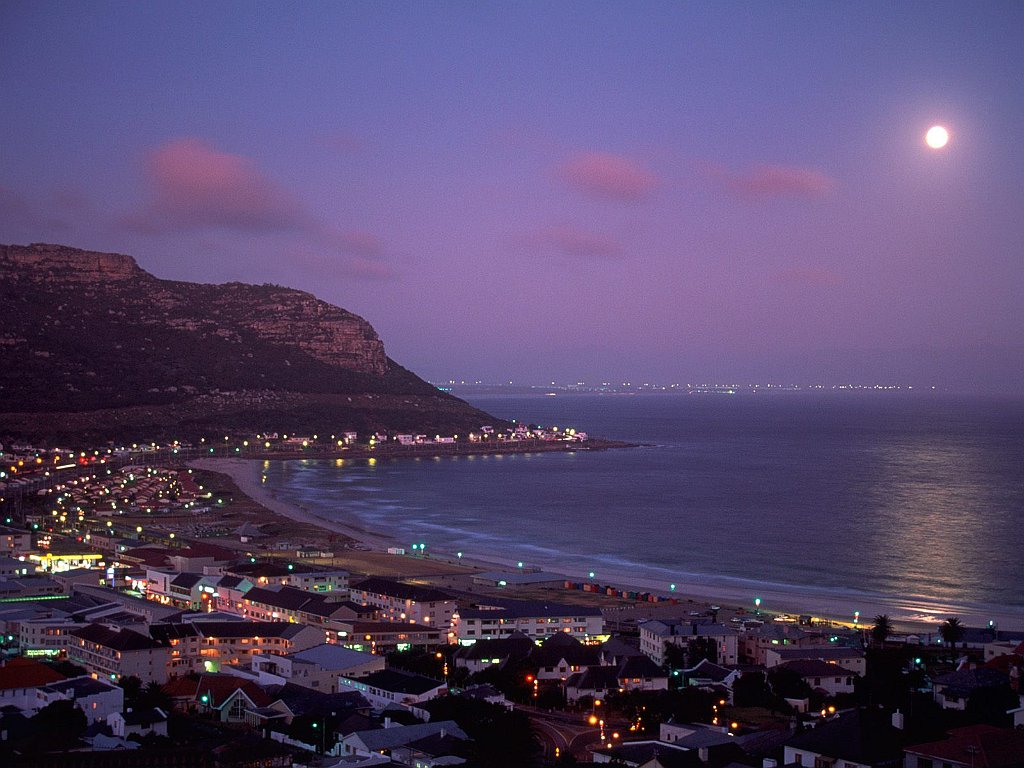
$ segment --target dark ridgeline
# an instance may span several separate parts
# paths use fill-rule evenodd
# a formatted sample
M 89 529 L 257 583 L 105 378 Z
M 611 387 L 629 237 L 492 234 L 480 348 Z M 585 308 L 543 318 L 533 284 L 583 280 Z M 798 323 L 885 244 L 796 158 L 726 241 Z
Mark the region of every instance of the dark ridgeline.
M 0 436 L 39 442 L 133 439 L 187 439 L 221 433 L 274 431 L 295 433 L 388 430 L 450 435 L 500 421 L 439 390 L 388 358 L 374 329 L 364 319 L 304 292 L 275 285 L 210 285 L 161 280 L 142 270 L 130 256 L 86 251 L 58 245 L 36 244 L 26 246 L 0 245 Z

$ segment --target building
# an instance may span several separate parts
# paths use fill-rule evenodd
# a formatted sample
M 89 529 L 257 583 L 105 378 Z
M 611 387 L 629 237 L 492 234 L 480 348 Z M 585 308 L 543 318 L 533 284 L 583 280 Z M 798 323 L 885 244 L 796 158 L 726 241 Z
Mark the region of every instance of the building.
M 666 648 L 671 645 L 685 649 L 693 641 L 700 639 L 715 646 L 716 663 L 727 665 L 737 665 L 739 657 L 738 632 L 734 628 L 710 622 L 697 622 L 681 619 L 663 619 L 643 622 L 639 626 L 640 650 L 658 665 L 666 665 Z
M 574 605 L 567 605 L 537 601 L 514 601 L 493 601 L 473 607 L 460 608 L 457 614 L 456 637 L 460 644 L 467 645 L 482 639 L 491 639 L 507 637 L 518 632 L 537 641 L 562 632 L 582 641 L 599 641 L 604 639 L 604 618 L 599 608 Z
M 866 671 L 865 653 L 861 649 L 830 645 L 814 645 L 805 647 L 783 646 L 773 646 L 765 650 L 765 666 L 769 669 L 787 662 L 801 660 L 819 660 L 840 666 L 860 676 L 864 675 Z
M 970 694 L 978 689 L 989 688 L 1009 688 L 1011 679 L 1008 675 L 988 667 L 980 667 L 959 670 L 937 677 L 933 681 L 933 696 L 935 701 L 945 709 L 965 710 Z
M 281 656 L 315 646 L 324 642 L 324 632 L 316 628 L 292 622 L 233 621 L 196 621 L 177 624 L 153 625 L 150 630 L 152 636 L 170 649 L 170 674 L 174 675 L 195 672 L 217 672 L 224 665 L 250 667 L 253 659 L 261 655 Z
M 456 609 L 455 600 L 447 593 L 433 588 L 407 584 L 402 582 L 383 578 L 371 578 L 350 586 L 350 597 L 354 602 L 377 608 L 379 620 L 403 623 L 422 624 L 437 628 L 446 633 L 451 627 Z
M 253 671 L 258 673 L 260 685 L 282 685 L 289 683 L 324 692 L 335 692 L 339 690 L 338 681 L 340 677 L 357 678 L 385 669 L 386 663 L 383 656 L 356 651 L 339 645 L 324 643 L 301 651 L 281 656 L 273 655 L 253 656 L 251 664 Z
M 855 673 L 836 664 L 816 659 L 800 659 L 779 664 L 776 668 L 788 670 L 800 676 L 812 689 L 824 692 L 831 697 L 843 693 L 852 693 L 854 689 L 854 680 L 858 677 Z
M 54 702 L 64 700 L 71 701 L 84 712 L 89 723 L 100 721 L 105 722 L 110 714 L 124 710 L 124 690 L 104 679 L 95 679 L 90 676 L 81 676 L 47 684 L 36 689 L 36 709 L 40 709 Z
M 85 668 L 91 675 L 116 682 L 127 676 L 136 676 L 145 683 L 152 682 L 163 683 L 167 682 L 171 648 L 131 629 L 113 629 L 100 624 L 90 624 L 70 631 L 67 646 L 68 660 Z
M 349 689 L 357 691 L 364 696 L 374 709 L 382 710 L 391 705 L 412 706 L 447 694 L 447 684 L 441 681 L 394 669 L 387 669 L 359 677 L 340 676 L 338 680 L 339 692 Z
M 0 707 L 11 705 L 24 710 L 32 710 L 36 704 L 36 689 L 40 686 L 64 680 L 65 676 L 37 661 L 21 657 L 16 657 L 6 661 L 0 668 Z
M 903 732 L 892 725 L 888 716 L 878 711 L 858 709 L 839 715 L 789 739 L 784 746 L 784 764 L 816 768 L 827 765 L 849 768 L 899 768 L 903 760 Z

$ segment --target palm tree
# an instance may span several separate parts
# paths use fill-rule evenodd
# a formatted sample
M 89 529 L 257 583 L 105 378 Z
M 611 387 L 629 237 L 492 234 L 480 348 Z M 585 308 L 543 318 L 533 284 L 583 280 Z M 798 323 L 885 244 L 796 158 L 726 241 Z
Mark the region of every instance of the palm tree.
M 940 625 L 939 629 L 939 633 L 943 641 L 955 650 L 956 643 L 964 637 L 965 629 L 958 617 L 951 617 Z
M 893 626 L 888 615 L 884 614 L 880 614 L 875 617 L 874 621 L 874 625 L 871 631 L 871 636 L 873 640 L 883 647 L 888 637 L 893 631 Z

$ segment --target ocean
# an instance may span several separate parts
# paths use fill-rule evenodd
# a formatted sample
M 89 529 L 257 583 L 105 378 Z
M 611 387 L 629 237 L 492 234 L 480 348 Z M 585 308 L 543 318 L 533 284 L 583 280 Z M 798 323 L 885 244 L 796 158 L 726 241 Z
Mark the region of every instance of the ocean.
M 937 619 L 951 614 L 1024 626 L 1024 401 L 891 392 L 853 393 L 753 395 L 616 395 L 480 396 L 470 402 L 498 417 L 583 430 L 594 435 L 640 443 L 641 447 L 601 451 L 344 462 L 280 461 L 265 465 L 266 485 L 280 496 L 325 517 L 340 516 L 394 535 L 407 546 L 422 541 L 429 552 L 466 553 L 576 573 L 594 572 L 596 581 L 615 584 L 626 578 L 668 592 L 673 582 L 740 600 L 765 595 L 764 601 L 837 611 L 887 612 L 900 619 Z

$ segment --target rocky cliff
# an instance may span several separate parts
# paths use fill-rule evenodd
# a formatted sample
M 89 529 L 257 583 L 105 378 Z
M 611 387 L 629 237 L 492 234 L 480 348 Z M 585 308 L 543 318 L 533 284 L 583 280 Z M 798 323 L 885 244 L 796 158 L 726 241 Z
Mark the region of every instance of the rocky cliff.
M 376 331 L 362 318 L 304 292 L 273 285 L 208 285 L 162 280 L 142 270 L 130 256 L 86 251 L 59 245 L 35 244 L 27 246 L 0 245 L 0 434 L 33 437 L 25 432 L 102 436 L 104 419 L 121 433 L 136 429 L 152 434 L 215 429 L 290 431 L 386 428 L 434 432 L 473 429 L 493 419 L 458 400 L 441 393 L 388 358 Z M 56 412 L 66 414 L 58 423 L 45 415 Z

